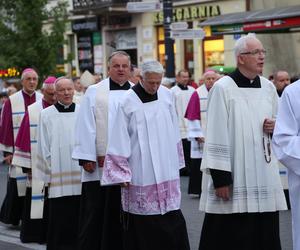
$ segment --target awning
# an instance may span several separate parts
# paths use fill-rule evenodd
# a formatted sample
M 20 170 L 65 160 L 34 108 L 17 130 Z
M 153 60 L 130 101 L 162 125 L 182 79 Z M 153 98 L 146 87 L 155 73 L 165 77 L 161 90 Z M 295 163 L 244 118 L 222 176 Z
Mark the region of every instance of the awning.
M 282 7 L 264 10 L 260 10 L 243 12 L 227 14 L 218 16 L 208 19 L 198 25 L 203 26 L 210 26 L 213 35 L 224 34 L 236 34 L 252 32 L 261 33 L 287 32 L 291 32 L 300 31 L 300 5 L 292 6 Z

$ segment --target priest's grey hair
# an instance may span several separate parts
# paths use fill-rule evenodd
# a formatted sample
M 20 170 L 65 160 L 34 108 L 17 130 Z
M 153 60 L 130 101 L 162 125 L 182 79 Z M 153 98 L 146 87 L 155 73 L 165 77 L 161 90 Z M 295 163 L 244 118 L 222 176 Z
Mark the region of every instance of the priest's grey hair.
M 66 79 L 70 81 L 72 83 L 73 83 L 72 79 L 66 76 L 62 76 L 58 78 L 57 78 L 54 83 L 55 88 L 56 90 L 57 86 L 61 80 Z
M 108 59 L 108 66 L 110 66 L 112 58 L 117 55 L 122 55 L 127 57 L 129 62 L 129 65 L 131 65 L 131 60 L 130 56 L 127 52 L 123 51 L 119 50 L 121 51 L 116 51 L 111 54 Z
M 25 77 L 28 73 L 35 72 L 37 76 L 37 80 L 39 77 L 37 71 L 34 69 L 31 70 L 26 72 L 23 72 L 21 75 L 21 80 L 22 82 L 25 78 Z
M 246 52 L 245 51 L 247 48 L 247 44 L 249 40 L 254 40 L 252 39 L 259 40 L 256 37 L 255 33 L 248 33 L 247 35 L 240 38 L 236 41 L 234 48 L 235 57 L 237 60 L 238 55 L 242 52 Z
M 141 74 L 144 79 L 146 73 L 151 73 L 164 74 L 164 70 L 163 66 L 159 62 L 155 60 L 151 60 L 151 61 L 144 62 L 141 66 Z

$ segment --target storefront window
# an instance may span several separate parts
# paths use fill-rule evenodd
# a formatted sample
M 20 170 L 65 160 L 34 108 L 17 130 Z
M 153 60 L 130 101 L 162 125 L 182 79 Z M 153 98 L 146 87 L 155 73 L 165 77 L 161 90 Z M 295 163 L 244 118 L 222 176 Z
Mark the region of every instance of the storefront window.
M 224 65 L 224 40 L 222 39 L 214 39 L 210 40 L 204 40 L 204 61 L 205 69 L 216 65 Z
M 190 75 L 193 79 L 194 69 L 194 51 L 193 40 L 185 40 L 184 43 L 184 68 L 188 70 L 190 74 Z
M 165 41 L 164 30 L 163 26 L 159 26 L 157 29 L 158 45 L 158 60 L 165 68 Z M 173 46 L 174 53 L 174 57 L 176 53 L 176 46 L 174 42 L 174 48 Z

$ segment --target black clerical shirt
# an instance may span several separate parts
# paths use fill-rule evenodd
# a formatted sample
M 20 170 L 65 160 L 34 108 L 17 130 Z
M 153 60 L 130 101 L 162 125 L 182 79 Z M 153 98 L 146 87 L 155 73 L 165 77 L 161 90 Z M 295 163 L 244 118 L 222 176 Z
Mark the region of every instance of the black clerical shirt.
M 151 102 L 156 100 L 158 99 L 157 95 L 157 91 L 156 93 L 152 95 L 146 92 L 144 88 L 142 87 L 140 83 L 136 84 L 136 85 L 132 87 L 132 89 L 137 95 L 143 103 Z
M 130 89 L 131 86 L 129 82 L 127 80 L 122 86 L 114 81 L 110 78 L 109 81 L 110 86 L 109 84 L 109 86 L 111 91 L 116 90 L 126 90 Z
M 66 107 L 63 105 L 57 102 L 55 105 L 56 109 L 60 112 L 74 112 L 75 110 L 75 103 L 72 103 L 70 106 Z
M 180 83 L 177 83 L 177 86 L 182 90 L 188 90 L 188 86 L 185 86 Z
M 241 88 L 261 88 L 261 85 L 259 76 L 257 75 L 252 81 L 243 75 L 239 70 L 240 69 L 236 69 L 235 71 L 230 74 L 229 73 L 229 77 L 231 77 L 240 89 Z

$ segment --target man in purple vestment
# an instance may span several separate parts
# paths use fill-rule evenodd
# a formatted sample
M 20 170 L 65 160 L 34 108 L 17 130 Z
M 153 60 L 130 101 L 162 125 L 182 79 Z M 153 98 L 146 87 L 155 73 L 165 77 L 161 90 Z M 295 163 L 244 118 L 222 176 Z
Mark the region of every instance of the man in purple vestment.
M 4 104 L 0 120 L 0 150 L 3 150 L 5 163 L 9 166 L 9 176 L 6 196 L 3 202 L 0 213 L 0 221 L 6 224 L 18 225 L 21 215 L 24 197 L 18 195 L 17 181 L 15 173 L 16 167 L 11 165 L 15 144 L 16 135 L 18 130 L 18 125 L 29 105 L 35 102 L 38 97 L 41 97 L 35 91 L 38 84 L 38 75 L 34 69 L 28 68 L 23 71 L 21 76 L 22 90 L 10 96 L 8 100 Z M 17 113 L 13 111 L 18 110 Z
M 16 136 L 15 146 L 18 150 L 23 152 L 30 153 L 30 131 L 29 116 L 28 112 L 26 112 L 22 121 L 17 137 Z M 44 109 L 56 103 L 55 89 L 54 84 L 56 78 L 52 76 L 48 76 L 43 83 L 41 91 L 42 91 L 43 97 L 41 101 L 42 101 L 42 105 L 43 109 Z
M 201 195 L 202 173 L 200 170 L 204 140 L 205 131 L 206 127 L 206 119 L 207 101 L 208 93 L 211 88 L 216 81 L 218 77 L 216 72 L 212 70 L 208 70 L 203 74 L 204 83 L 195 91 L 191 97 L 186 110 L 185 117 L 188 121 L 188 138 L 191 142 L 191 149 L 190 153 L 191 161 L 190 174 L 188 190 L 188 194 L 197 195 Z
M 15 144 L 15 152 L 13 158 L 13 163 L 19 166 L 28 174 L 29 180 L 31 180 L 33 164 L 37 161 L 33 157 L 37 157 L 33 154 L 31 146 L 32 145 L 37 143 L 35 134 L 37 130 L 37 117 L 35 120 L 32 116 L 39 117 L 41 110 L 53 105 L 56 101 L 55 88 L 54 83 L 56 78 L 50 75 L 43 83 L 42 87 L 43 99 L 38 101 L 30 106 L 29 110 L 25 114 L 18 133 Z M 37 199 L 38 197 L 33 191 L 31 187 L 31 181 L 30 181 L 26 188 L 26 193 L 24 207 L 22 215 L 20 238 L 23 243 L 33 242 L 44 243 L 46 242 L 47 214 L 47 207 L 44 211 L 44 215 L 37 218 L 31 218 L 31 207 L 32 197 L 34 197 L 33 201 Z M 27 158 L 30 158 L 29 162 Z M 44 200 L 44 197 L 40 198 Z

